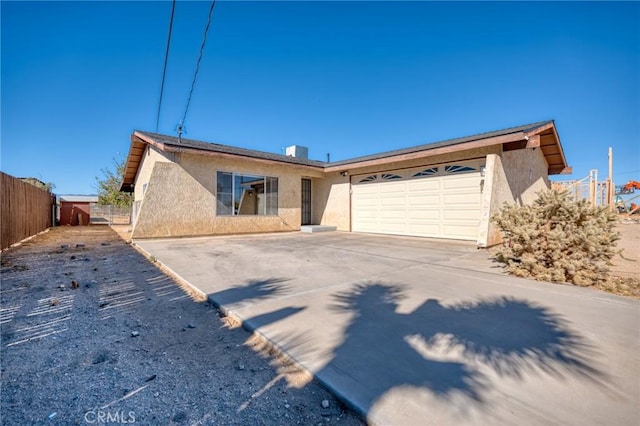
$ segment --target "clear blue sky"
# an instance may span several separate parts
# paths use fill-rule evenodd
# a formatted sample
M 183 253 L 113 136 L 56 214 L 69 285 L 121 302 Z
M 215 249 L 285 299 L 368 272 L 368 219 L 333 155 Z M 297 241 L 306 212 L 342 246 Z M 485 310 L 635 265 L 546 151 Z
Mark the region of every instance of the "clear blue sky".
M 310 158 L 338 160 L 554 118 L 569 162 L 575 173 L 562 179 L 580 179 L 595 167 L 603 178 L 607 173 L 607 147 L 614 147 L 615 182 L 640 179 L 640 3 L 571 3 L 294 2 L 244 2 L 218 1 L 187 120 L 185 137 L 273 152 L 293 143 L 309 147 Z M 127 154 L 133 129 L 154 131 L 171 2 L 13 2 L 1 1 L 1 170 L 17 177 L 31 176 L 55 183 L 57 193 L 95 194 L 95 177 L 117 157 Z M 178 1 L 177 5 L 159 132 L 173 135 L 183 114 L 210 3 Z

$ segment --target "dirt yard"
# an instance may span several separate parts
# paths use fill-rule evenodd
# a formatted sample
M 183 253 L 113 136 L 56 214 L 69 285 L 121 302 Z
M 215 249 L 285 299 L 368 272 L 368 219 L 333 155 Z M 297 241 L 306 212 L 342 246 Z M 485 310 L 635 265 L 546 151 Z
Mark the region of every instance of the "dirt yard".
M 611 277 L 608 283 L 599 286 L 599 289 L 620 295 L 640 298 L 640 218 L 634 216 L 630 218 L 626 215 L 621 215 L 617 227 L 621 239 L 617 241 L 617 247 L 623 251 L 613 259 L 610 275 Z
M 261 342 L 220 315 L 213 306 L 193 299 L 174 282 L 105 225 L 80 228 L 59 227 L 2 253 L 0 304 L 1 343 L 1 423 L 7 425 L 125 423 L 150 424 L 248 424 L 361 425 L 361 419 L 342 407 L 329 393 L 292 365 L 270 353 Z

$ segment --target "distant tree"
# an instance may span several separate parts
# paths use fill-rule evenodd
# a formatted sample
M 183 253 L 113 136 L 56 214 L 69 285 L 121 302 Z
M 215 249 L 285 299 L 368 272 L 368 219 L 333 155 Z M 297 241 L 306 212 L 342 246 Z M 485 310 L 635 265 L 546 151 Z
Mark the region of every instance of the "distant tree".
M 45 190 L 51 193 L 54 188 L 55 190 L 55 186 L 56 185 L 51 182 L 47 182 L 47 183 L 43 182 L 38 179 L 34 178 L 22 178 L 21 180 L 25 182 L 33 185 L 41 189 Z
M 96 177 L 97 184 L 96 188 L 98 192 L 98 205 L 112 205 L 122 207 L 130 207 L 133 200 L 133 194 L 125 192 L 120 192 L 120 185 L 123 179 L 126 163 L 126 158 L 117 159 L 113 158 L 113 164 L 111 168 L 105 168 L 101 169 L 102 174 L 102 178 Z

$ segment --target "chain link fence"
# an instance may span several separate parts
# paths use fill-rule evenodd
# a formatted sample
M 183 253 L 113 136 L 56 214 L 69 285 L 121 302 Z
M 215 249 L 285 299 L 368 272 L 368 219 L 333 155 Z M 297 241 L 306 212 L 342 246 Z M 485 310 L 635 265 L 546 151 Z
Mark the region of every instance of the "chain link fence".
M 93 224 L 122 225 L 126 225 L 131 224 L 131 207 L 120 207 L 109 205 L 104 205 L 90 204 L 90 223 Z

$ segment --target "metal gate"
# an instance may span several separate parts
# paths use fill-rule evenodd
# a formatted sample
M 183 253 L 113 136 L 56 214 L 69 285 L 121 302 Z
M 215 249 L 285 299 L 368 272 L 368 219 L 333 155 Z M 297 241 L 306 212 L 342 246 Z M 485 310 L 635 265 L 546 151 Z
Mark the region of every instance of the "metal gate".
M 121 224 L 126 225 L 131 223 L 131 207 L 119 207 L 111 205 L 99 205 L 91 203 L 90 208 L 90 220 L 91 224 L 109 224 L 107 225 Z
M 312 221 L 311 206 L 311 179 L 302 179 L 302 188 L 301 211 L 301 225 L 310 225 Z

